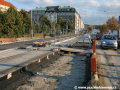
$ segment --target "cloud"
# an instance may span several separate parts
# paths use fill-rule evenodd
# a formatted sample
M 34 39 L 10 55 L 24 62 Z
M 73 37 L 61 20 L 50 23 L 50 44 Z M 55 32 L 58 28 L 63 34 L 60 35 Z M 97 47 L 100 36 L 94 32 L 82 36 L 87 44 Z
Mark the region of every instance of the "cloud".
M 20 7 L 23 8 L 27 10 L 30 10 L 31 8 L 40 7 L 44 7 L 52 5 L 66 6 L 70 6 L 75 7 L 80 14 L 82 18 L 84 21 L 85 22 L 91 24 L 100 24 L 105 23 L 105 22 L 108 18 L 109 17 L 114 16 L 118 17 L 120 14 L 120 0 L 15 0 L 14 2 L 18 3 L 22 6 Z
M 50 4 L 54 4 L 55 2 L 52 0 L 15 0 L 15 2 L 18 2 L 24 4 L 29 4 L 27 3 L 32 4 L 37 4 L 35 5 L 39 4 L 42 5 L 42 4 L 46 5 Z

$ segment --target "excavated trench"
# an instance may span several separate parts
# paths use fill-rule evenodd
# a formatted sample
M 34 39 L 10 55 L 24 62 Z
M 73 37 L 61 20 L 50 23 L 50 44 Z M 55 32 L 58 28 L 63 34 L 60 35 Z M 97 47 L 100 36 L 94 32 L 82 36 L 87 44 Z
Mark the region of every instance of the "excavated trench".
M 41 62 L 39 63 L 34 63 L 29 66 L 29 68 L 20 70 L 21 71 L 16 72 L 13 76 L 13 77 L 8 80 L 6 79 L 0 80 L 0 90 L 17 90 L 15 89 L 22 90 L 58 90 L 72 90 L 76 89 L 73 87 L 78 86 L 87 86 L 87 85 L 89 81 L 91 76 L 90 69 L 90 55 L 88 58 L 86 55 L 74 54 L 69 54 L 61 52 L 56 52 L 54 56 L 52 55 L 48 58 L 50 59 L 45 58 L 41 59 Z

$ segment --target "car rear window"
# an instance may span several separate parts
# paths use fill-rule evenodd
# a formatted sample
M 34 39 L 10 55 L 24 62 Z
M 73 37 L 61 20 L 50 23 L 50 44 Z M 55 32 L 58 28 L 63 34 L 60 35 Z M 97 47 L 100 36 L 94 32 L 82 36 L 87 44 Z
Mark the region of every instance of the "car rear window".
M 104 39 L 111 40 L 116 40 L 115 36 L 110 35 L 106 35 L 105 34 Z

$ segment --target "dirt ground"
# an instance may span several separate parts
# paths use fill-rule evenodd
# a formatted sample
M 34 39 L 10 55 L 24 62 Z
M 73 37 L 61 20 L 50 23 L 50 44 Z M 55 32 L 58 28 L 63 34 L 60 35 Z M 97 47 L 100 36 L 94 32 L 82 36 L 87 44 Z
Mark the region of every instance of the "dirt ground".
M 117 51 L 110 49 L 104 49 L 98 48 L 97 51 L 96 56 L 97 54 L 96 58 L 97 56 L 97 63 L 98 71 L 99 81 L 91 81 L 92 86 L 96 86 L 107 87 L 112 87 L 112 89 L 109 89 L 106 90 L 110 90 L 114 89 L 112 90 L 120 90 L 120 55 Z M 95 89 L 98 90 L 100 89 Z
M 28 82 L 27 84 L 19 86 L 18 90 L 74 90 L 74 86 L 80 85 L 84 82 L 85 78 L 85 74 L 86 70 L 85 71 L 86 64 L 84 59 L 86 59 L 85 56 L 75 55 L 66 55 L 61 57 L 56 61 L 54 61 L 56 62 L 52 64 L 47 68 L 43 69 L 41 72 L 37 72 L 36 76 L 32 77 Z

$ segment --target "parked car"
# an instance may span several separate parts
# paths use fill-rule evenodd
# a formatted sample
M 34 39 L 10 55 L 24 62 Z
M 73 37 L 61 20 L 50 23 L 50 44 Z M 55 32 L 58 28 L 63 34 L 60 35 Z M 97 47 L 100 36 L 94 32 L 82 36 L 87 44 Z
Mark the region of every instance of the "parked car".
M 104 34 L 101 41 L 101 47 L 104 48 L 110 48 L 117 49 L 118 45 L 118 44 L 117 40 L 115 36 L 110 34 Z
M 118 46 L 120 46 L 120 38 L 118 38 Z
M 91 39 L 95 39 L 96 38 L 96 34 L 92 34 L 91 37 Z
M 96 36 L 97 41 L 98 40 L 101 40 L 102 36 L 99 32 Z
M 89 34 L 85 34 L 83 37 L 86 39 L 91 39 L 91 35 Z

